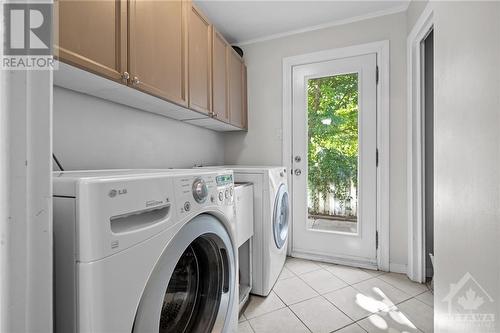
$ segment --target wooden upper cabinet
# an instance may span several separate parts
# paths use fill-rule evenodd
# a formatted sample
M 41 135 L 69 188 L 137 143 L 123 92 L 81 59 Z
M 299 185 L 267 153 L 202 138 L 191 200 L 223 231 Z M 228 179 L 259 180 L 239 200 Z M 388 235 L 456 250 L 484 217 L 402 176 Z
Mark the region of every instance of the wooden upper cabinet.
M 243 124 L 242 128 L 244 129 L 248 129 L 248 107 L 247 80 L 247 69 L 246 65 L 242 62 L 243 72 L 243 76 L 242 80 L 243 88 L 243 106 L 242 115 L 243 119 L 242 124 Z
M 223 121 L 229 122 L 228 91 L 228 57 L 230 49 L 230 45 L 225 40 L 214 28 L 212 34 L 213 43 L 212 44 L 212 111 L 214 117 Z
M 212 71 L 211 54 L 212 39 L 211 36 L 211 26 L 209 22 L 197 8 L 191 4 L 189 14 L 189 107 L 193 110 L 207 114 L 212 114 L 212 108 L 211 102 L 212 96 L 212 83 L 211 75 Z
M 58 44 L 56 48 L 59 60 L 84 69 L 113 80 L 122 81 L 122 75 L 127 69 L 127 0 L 106 1 L 86 0 L 55 0 L 55 18 L 58 22 L 59 29 Z
M 233 125 L 240 128 L 245 128 L 246 120 L 244 105 L 244 99 L 243 88 L 247 85 L 243 83 L 244 65 L 242 59 L 232 48 L 229 53 L 229 100 L 230 122 Z
M 143 91 L 186 107 L 188 103 L 187 56 L 187 7 L 190 2 L 178 0 L 163 1 L 147 0 L 129 0 L 129 61 L 130 81 L 132 86 Z

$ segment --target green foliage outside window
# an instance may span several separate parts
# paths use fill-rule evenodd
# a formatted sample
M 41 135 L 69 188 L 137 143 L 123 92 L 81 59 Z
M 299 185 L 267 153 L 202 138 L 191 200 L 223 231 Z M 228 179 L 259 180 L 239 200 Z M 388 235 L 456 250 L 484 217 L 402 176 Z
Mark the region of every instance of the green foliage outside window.
M 313 204 L 309 209 L 311 214 L 318 213 L 319 199 L 326 200 L 328 194 L 332 194 L 344 205 L 350 200 L 351 186 L 357 190 L 358 172 L 358 73 L 354 73 L 308 80 L 308 165 L 309 169 L 308 176 L 309 191 Z

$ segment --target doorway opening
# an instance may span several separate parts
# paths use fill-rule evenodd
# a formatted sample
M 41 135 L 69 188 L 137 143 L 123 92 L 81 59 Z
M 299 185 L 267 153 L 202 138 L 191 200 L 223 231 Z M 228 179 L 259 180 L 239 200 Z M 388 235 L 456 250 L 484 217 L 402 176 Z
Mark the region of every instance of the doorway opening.
M 424 192 L 424 246 L 425 254 L 424 277 L 428 280 L 432 280 L 433 274 L 434 235 L 433 231 L 434 229 L 434 44 L 433 31 L 432 28 L 422 42 L 422 46 L 423 99 L 423 104 L 424 110 L 423 114 L 424 150 L 424 169 Z
M 433 239 L 434 221 L 434 121 L 434 109 L 433 105 L 434 95 L 433 89 L 434 75 L 434 28 L 432 7 L 427 5 L 408 37 L 408 143 L 408 179 L 407 183 L 408 191 L 408 263 L 407 274 L 410 279 L 417 282 L 423 283 L 433 276 L 433 263 L 434 243 Z

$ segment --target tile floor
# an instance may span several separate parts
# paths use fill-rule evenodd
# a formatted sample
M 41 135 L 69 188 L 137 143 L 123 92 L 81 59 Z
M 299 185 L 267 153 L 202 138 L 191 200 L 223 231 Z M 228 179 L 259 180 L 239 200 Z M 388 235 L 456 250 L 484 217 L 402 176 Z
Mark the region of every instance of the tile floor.
M 240 319 L 238 333 L 280 333 L 311 332 L 316 333 L 331 332 L 346 333 L 379 332 L 433 332 L 433 296 L 426 285 L 411 282 L 405 275 L 367 270 L 292 258 L 288 258 L 277 283 L 268 297 L 251 296 L 250 302 Z

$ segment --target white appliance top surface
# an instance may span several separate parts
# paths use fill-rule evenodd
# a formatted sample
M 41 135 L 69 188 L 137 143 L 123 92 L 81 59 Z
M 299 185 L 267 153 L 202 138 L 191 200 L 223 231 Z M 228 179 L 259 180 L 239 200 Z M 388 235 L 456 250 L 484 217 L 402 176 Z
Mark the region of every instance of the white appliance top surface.
M 174 176 L 181 176 L 183 175 L 190 176 L 207 174 L 216 172 L 218 173 L 228 171 L 228 169 L 220 168 L 216 169 L 208 169 L 204 170 L 200 169 L 120 169 L 98 170 L 53 171 L 53 195 L 60 196 L 75 196 L 75 185 L 82 181 L 89 182 L 114 179 L 125 179 L 151 177 Z
M 112 178 L 131 177 L 155 175 L 178 175 L 185 174 L 190 175 L 207 172 L 199 169 L 112 169 L 108 170 L 87 170 L 65 171 L 53 171 L 53 179 L 56 180 L 61 178 L 78 180 L 79 179 L 91 179 L 96 178 L 100 179 L 105 178 Z M 218 168 L 222 171 L 225 168 Z

